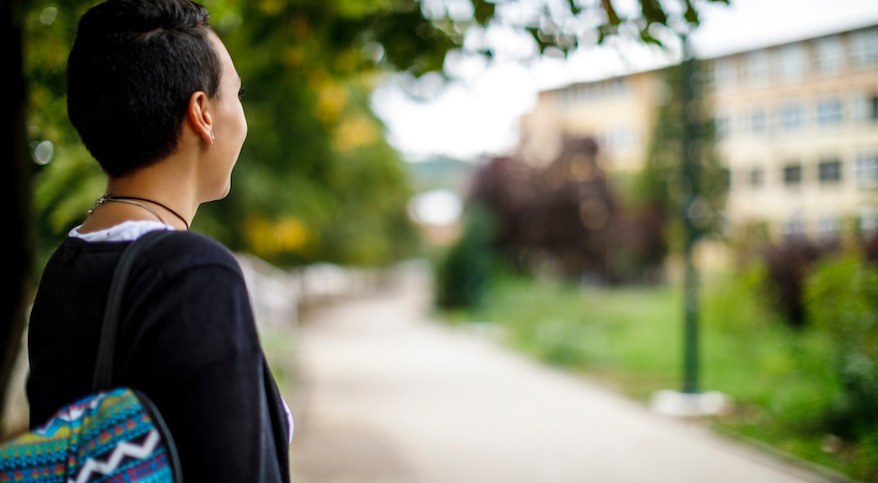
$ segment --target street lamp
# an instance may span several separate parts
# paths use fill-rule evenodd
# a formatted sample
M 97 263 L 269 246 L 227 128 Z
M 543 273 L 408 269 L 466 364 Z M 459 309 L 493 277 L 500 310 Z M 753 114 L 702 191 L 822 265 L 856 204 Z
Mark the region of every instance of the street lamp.
M 681 73 L 682 133 L 682 160 L 681 167 L 683 195 L 682 217 L 685 229 L 684 262 L 684 324 L 683 383 L 682 391 L 662 390 L 654 395 L 651 404 L 656 411 L 667 414 L 685 416 L 698 416 L 720 413 L 728 404 L 728 398 L 722 394 L 714 391 L 702 392 L 699 383 L 699 316 L 698 305 L 699 285 L 698 272 L 694 260 L 694 247 L 704 232 L 705 203 L 701 197 L 700 180 L 701 175 L 698 145 L 701 112 L 697 102 L 701 80 L 696 68 L 696 61 L 688 34 L 682 34 L 681 39 L 683 51 L 683 59 L 680 65 Z

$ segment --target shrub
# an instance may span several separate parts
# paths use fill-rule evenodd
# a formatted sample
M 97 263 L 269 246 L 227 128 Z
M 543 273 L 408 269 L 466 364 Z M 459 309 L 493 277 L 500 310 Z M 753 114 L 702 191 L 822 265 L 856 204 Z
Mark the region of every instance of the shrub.
M 463 233 L 459 240 L 450 248 L 449 252 L 439 267 L 437 281 L 437 303 L 445 308 L 464 307 L 471 308 L 479 304 L 487 287 L 491 274 L 492 255 L 491 244 L 493 222 L 489 213 L 478 205 L 472 205 L 465 220 Z
M 814 324 L 816 329 L 824 331 L 832 340 L 834 347 L 834 365 L 844 388 L 835 402 L 828 421 L 833 430 L 840 434 L 851 436 L 878 429 L 878 351 L 878 269 L 849 257 L 823 262 L 806 281 L 804 300 L 809 322 Z
M 860 447 L 854 465 L 854 470 L 858 476 L 866 481 L 878 481 L 878 428 L 872 428 L 871 430 L 862 434 L 860 440 Z
M 789 324 L 795 327 L 802 327 L 805 322 L 805 312 L 802 295 L 805 281 L 811 270 L 813 264 L 825 250 L 804 239 L 789 240 L 780 245 L 769 247 L 764 253 L 764 257 L 767 264 L 770 283 L 768 287 L 776 301 L 777 308 L 784 316 Z
M 493 158 L 478 169 L 472 181 L 471 196 L 490 210 L 497 221 L 497 229 L 492 238 L 492 247 L 512 267 L 523 273 L 551 274 L 565 278 L 569 281 L 589 280 L 603 284 L 645 281 L 660 282 L 662 262 L 666 252 L 663 213 L 659 206 L 644 206 L 634 212 L 624 207 L 599 162 L 597 145 L 593 139 L 567 138 L 557 156 L 547 165 L 537 168 L 521 156 Z
M 761 329 L 776 322 L 779 317 L 773 309 L 771 300 L 765 290 L 769 280 L 768 270 L 765 264 L 752 262 L 744 268 L 718 280 L 705 290 L 704 296 L 703 313 L 705 323 L 714 326 L 723 331 L 730 331 L 738 333 L 748 332 L 752 333 L 753 329 Z

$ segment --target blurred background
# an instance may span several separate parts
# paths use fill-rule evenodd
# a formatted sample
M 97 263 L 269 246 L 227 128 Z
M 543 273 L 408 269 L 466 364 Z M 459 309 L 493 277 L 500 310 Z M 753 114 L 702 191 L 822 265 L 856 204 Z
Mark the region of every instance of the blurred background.
M 473 351 L 473 361 L 442 365 L 442 385 L 504 349 L 575 375 L 575 382 L 628 398 L 611 401 L 625 422 L 645 417 L 644 406 L 661 390 L 720 391 L 723 402 L 695 425 L 715 429 L 705 446 L 726 455 L 730 438 L 805 471 L 795 480 L 729 469 L 731 481 L 878 481 L 878 109 L 878 4 L 871 1 L 697 0 L 205 0 L 215 30 L 227 46 L 243 79 L 249 132 L 226 199 L 202 206 L 191 228 L 220 240 L 237 254 L 247 277 L 267 353 L 300 427 L 291 455 L 300 481 L 469 481 L 446 469 L 458 463 L 473 481 L 496 481 L 501 473 L 473 469 L 496 461 L 468 446 L 468 461 L 436 442 L 442 429 L 385 429 L 383 442 L 359 432 L 332 433 L 354 419 L 365 425 L 401 424 L 375 401 L 375 377 L 409 366 L 423 368 L 399 380 L 428 384 L 440 368 L 427 365 Z M 48 256 L 103 192 L 107 180 L 66 119 L 65 66 L 78 19 L 94 0 L 14 0 L 3 6 L 4 50 L 14 89 L 5 103 L 7 160 L 6 200 L 16 214 L 8 275 L 20 289 L 5 296 L 0 381 L 7 389 L 3 426 L 7 435 L 27 424 L 26 405 L 21 394 L 27 355 L 19 352 L 26 311 Z M 521 457 L 513 481 L 582 481 L 579 463 L 557 462 L 567 473 L 530 470 L 540 465 Z M 694 449 L 665 456 L 667 481 L 721 481 L 701 473 L 676 473 Z M 638 451 L 622 444 L 621 456 L 600 481 L 641 481 L 622 461 L 637 461 Z M 475 398 L 458 420 L 485 420 L 495 408 Z M 556 398 L 532 404 L 507 418 L 558 410 Z M 568 435 L 534 433 L 571 449 Z M 394 406 L 392 413 L 426 417 L 414 406 Z M 687 446 L 656 435 L 653 448 Z M 360 402 L 358 410 L 337 406 L 335 397 Z M 449 405 L 481 396 L 470 387 Z M 448 438 L 480 440 L 463 429 Z M 334 394 L 325 381 L 349 386 Z M 426 440 L 431 450 L 411 450 Z M 467 346 L 473 339 L 493 348 Z

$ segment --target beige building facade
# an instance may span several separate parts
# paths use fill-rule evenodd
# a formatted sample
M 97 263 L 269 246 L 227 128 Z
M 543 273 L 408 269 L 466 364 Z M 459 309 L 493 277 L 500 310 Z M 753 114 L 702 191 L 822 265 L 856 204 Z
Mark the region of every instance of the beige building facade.
M 713 107 L 721 157 L 730 172 L 730 191 L 726 208 L 730 231 L 766 221 L 774 238 L 803 235 L 816 239 L 836 236 L 845 220 L 855 220 L 864 232 L 878 229 L 878 38 L 878 26 L 870 27 L 709 59 L 711 78 L 707 102 Z M 535 110 L 522 119 L 522 155 L 536 163 L 552 155 L 552 146 L 563 135 L 594 136 L 601 145 L 610 170 L 637 171 L 643 165 L 658 106 L 666 90 L 661 69 L 541 92 Z

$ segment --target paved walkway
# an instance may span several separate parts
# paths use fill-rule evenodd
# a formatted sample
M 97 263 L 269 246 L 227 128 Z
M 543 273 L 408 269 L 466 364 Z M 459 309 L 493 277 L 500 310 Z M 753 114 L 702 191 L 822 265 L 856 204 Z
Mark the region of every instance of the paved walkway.
M 291 453 L 294 483 L 560 483 L 572 482 L 787 483 L 822 480 L 785 466 L 753 450 L 712 435 L 698 425 L 654 415 L 638 405 L 576 377 L 542 365 L 478 337 L 426 320 L 425 291 L 417 278 L 410 279 L 406 293 L 352 301 L 318 311 L 303 322 L 300 345 L 303 392 L 297 410 L 297 428 Z

